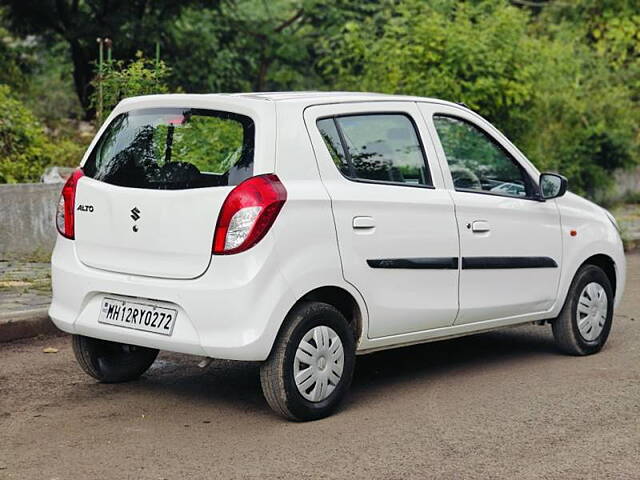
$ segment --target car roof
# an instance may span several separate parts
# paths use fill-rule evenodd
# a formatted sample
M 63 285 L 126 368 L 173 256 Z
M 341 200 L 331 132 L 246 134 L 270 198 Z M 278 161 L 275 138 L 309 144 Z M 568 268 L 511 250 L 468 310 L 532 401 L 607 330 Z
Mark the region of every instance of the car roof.
M 311 105 L 362 102 L 404 101 L 413 102 L 425 102 L 443 104 L 454 106 L 460 106 L 460 104 L 438 99 L 415 96 L 397 95 L 367 92 L 321 91 L 286 91 L 282 92 L 258 92 L 236 93 L 196 94 L 167 94 L 132 97 L 122 100 L 118 110 L 129 109 L 137 106 L 164 105 L 182 102 L 192 104 L 215 102 L 231 103 L 237 105 L 241 104 L 248 105 L 252 104 L 259 109 L 259 104 L 272 103 L 282 103 L 293 104 L 303 109 Z
M 455 104 L 439 99 L 415 96 L 386 94 L 381 93 L 369 92 L 329 91 L 283 91 L 281 92 L 258 92 L 223 94 L 216 95 L 227 95 L 246 98 L 267 100 L 275 102 L 289 102 L 302 103 L 310 105 L 321 103 L 338 103 L 372 101 L 405 101 L 418 102 L 416 101 Z

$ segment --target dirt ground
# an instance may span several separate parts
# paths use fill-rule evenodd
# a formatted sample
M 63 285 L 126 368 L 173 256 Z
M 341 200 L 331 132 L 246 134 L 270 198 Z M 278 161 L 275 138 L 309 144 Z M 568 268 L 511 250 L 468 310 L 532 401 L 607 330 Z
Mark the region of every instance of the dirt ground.
M 527 326 L 477 336 L 378 353 L 359 358 L 352 392 L 340 412 L 328 419 L 306 424 L 286 422 L 272 413 L 261 396 L 257 364 L 216 361 L 206 370 L 197 369 L 198 358 L 164 353 L 141 381 L 117 385 L 99 385 L 81 372 L 74 361 L 68 336 L 0 344 L 0 479 L 88 479 L 333 478 L 400 479 L 409 478 L 563 478 L 640 478 L 640 255 L 629 256 L 629 274 L 624 301 L 618 311 L 609 343 L 599 355 L 581 358 L 563 356 L 555 351 L 549 327 Z M 58 353 L 42 353 L 47 346 L 58 349 Z

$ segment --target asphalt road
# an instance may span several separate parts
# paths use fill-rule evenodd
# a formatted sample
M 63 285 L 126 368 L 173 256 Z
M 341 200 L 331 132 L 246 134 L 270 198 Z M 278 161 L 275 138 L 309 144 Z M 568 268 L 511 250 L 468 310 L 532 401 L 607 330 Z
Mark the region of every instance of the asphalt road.
M 629 256 L 630 272 L 623 304 L 617 313 L 609 343 L 599 355 L 581 358 L 563 356 L 555 351 L 549 327 L 527 326 L 466 338 L 382 352 L 359 358 L 352 392 L 341 411 L 329 419 L 303 424 L 285 422 L 272 413 L 261 396 L 257 364 L 216 361 L 205 371 L 196 368 L 197 358 L 164 353 L 141 381 L 118 385 L 99 385 L 83 374 L 74 362 L 68 337 L 56 337 L 0 345 L 0 479 L 67 479 L 336 478 L 511 478 L 640 478 L 640 256 Z M 44 354 L 44 347 L 54 347 L 60 352 Z

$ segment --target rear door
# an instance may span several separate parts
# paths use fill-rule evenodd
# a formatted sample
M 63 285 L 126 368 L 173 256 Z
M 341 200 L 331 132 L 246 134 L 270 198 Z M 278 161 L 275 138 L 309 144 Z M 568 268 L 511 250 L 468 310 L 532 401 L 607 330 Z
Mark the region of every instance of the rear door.
M 458 236 L 452 201 L 448 192 L 442 188 L 442 181 L 431 145 L 421 140 L 425 131 L 416 104 L 409 102 L 381 102 L 366 104 L 341 104 L 310 107 L 305 112 L 305 121 L 313 143 L 322 180 L 331 198 L 344 277 L 362 293 L 367 306 L 369 317 L 369 338 L 377 338 L 449 326 L 454 322 L 458 308 Z
M 434 137 L 454 202 L 460 236 L 461 260 L 460 287 L 460 311 L 455 324 L 463 324 L 538 313 L 548 310 L 556 299 L 562 257 L 562 244 L 559 213 L 555 201 L 539 201 L 536 174 L 517 150 L 489 124 L 468 110 L 444 105 L 420 103 L 420 107 Z
M 195 278 L 208 268 L 211 258 L 213 235 L 218 214 L 224 200 L 232 187 L 253 174 L 254 139 L 255 123 L 247 116 L 226 112 L 193 108 L 164 107 L 138 109 L 119 114 L 111 122 L 95 145 L 83 166 L 85 176 L 78 184 L 76 196 L 76 249 L 80 261 L 91 267 L 130 274 L 172 278 Z

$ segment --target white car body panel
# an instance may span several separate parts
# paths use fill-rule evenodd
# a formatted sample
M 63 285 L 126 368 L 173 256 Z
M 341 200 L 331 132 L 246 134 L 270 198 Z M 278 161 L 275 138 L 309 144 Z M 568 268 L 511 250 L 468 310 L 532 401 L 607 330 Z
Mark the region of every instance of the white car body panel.
M 55 324 L 63 331 L 114 341 L 209 357 L 242 360 L 257 360 L 267 355 L 281 323 L 296 298 L 288 283 L 280 272 L 277 256 L 273 254 L 273 240 L 265 236 L 250 255 L 224 256 L 217 257 L 217 268 L 209 270 L 198 279 L 183 280 L 143 277 L 99 270 L 85 266 L 77 259 L 73 241 L 62 238 L 57 242 L 52 258 L 53 284 L 53 300 L 49 313 Z M 178 313 L 173 333 L 170 337 L 98 323 L 100 303 L 105 294 L 166 302 L 177 305 Z
M 557 207 L 553 201 L 541 203 L 534 201 L 461 192 L 453 193 L 460 233 L 461 255 L 464 259 L 471 257 L 537 257 L 550 258 L 557 264 L 557 268 L 469 269 L 462 268 L 460 278 L 460 314 L 455 324 L 462 324 L 527 314 L 534 315 L 548 310 L 554 302 L 557 294 L 562 258 L 562 244 Z M 465 226 L 478 220 L 485 220 L 491 229 L 485 233 L 476 233 Z
M 450 269 L 371 269 L 366 260 L 379 259 L 433 257 L 459 257 L 458 234 L 452 202 L 447 190 L 351 181 L 340 174 L 333 163 L 316 126 L 317 119 L 327 116 L 362 112 L 364 107 L 358 103 L 310 107 L 305 110 L 305 119 L 318 160 L 320 176 L 331 198 L 345 280 L 358 288 L 367 301 L 369 316 L 368 338 L 375 338 L 448 326 L 454 323 L 458 309 L 458 271 Z M 420 115 L 414 103 L 385 102 L 366 106 L 366 112 L 396 112 L 410 115 L 420 130 Z M 355 219 L 365 219 L 372 224 L 369 228 L 353 228 Z M 427 158 L 433 158 L 433 153 L 427 150 Z M 437 164 L 431 163 L 432 172 Z
M 625 278 L 625 262 L 619 233 L 601 208 L 572 194 L 546 202 L 459 193 L 454 191 L 449 171 L 429 121 L 429 112 L 434 108 L 459 110 L 496 137 L 535 179 L 539 173 L 521 153 L 481 117 L 451 103 L 423 98 L 365 94 L 300 92 L 233 95 L 165 95 L 134 98 L 121 102 L 104 125 L 123 111 L 158 106 L 194 107 L 230 111 L 252 117 L 256 127 L 254 174 L 276 173 L 287 190 L 287 200 L 269 233 L 248 251 L 233 255 L 211 255 L 211 241 L 219 207 L 232 186 L 168 192 L 144 190 L 116 196 L 116 190 L 129 190 L 82 177 L 78 185 L 78 201 L 125 215 L 136 204 L 144 202 L 145 221 L 154 223 L 144 246 L 128 240 L 124 226 L 76 213 L 78 240 L 59 237 L 52 258 L 53 299 L 49 316 L 64 331 L 108 340 L 216 358 L 265 361 L 288 312 L 307 293 L 327 287 L 337 288 L 351 296 L 358 308 L 358 353 L 474 333 L 504 326 L 553 318 L 559 313 L 574 275 L 582 263 L 595 255 L 607 256 L 616 267 L 616 306 L 621 299 Z M 323 113 L 399 111 L 410 113 L 421 135 L 435 189 L 377 185 L 373 196 L 369 184 L 349 181 L 336 170 L 314 123 Z M 370 269 L 364 261 L 368 258 L 415 257 L 458 257 L 468 255 L 549 256 L 559 264 L 555 272 L 494 270 L 467 276 L 462 268 L 438 271 Z M 101 299 L 107 295 L 156 300 L 175 305 L 179 313 L 171 337 L 97 323 Z M 466 236 L 465 220 L 487 220 L 492 228 L 489 238 Z M 374 217 L 376 233 L 355 233 L 352 228 L 353 216 Z M 164 239 L 159 225 L 169 217 L 179 231 Z M 177 255 L 171 259 L 171 244 L 178 244 Z M 199 207 L 203 203 L 212 205 L 210 211 Z M 108 258 L 115 249 L 119 258 Z M 104 130 L 103 126 L 89 150 Z
M 560 213 L 563 236 L 563 265 L 561 281 L 555 305 L 551 311 L 554 316 L 559 312 L 572 280 L 579 267 L 588 259 L 595 255 L 605 255 L 612 259 L 616 271 L 615 306 L 619 305 L 623 294 L 626 281 L 626 264 L 622 240 L 618 232 L 606 215 L 604 209 L 589 201 L 568 191 L 563 197 L 556 199 Z M 573 230 L 577 233 L 574 237 L 566 233 Z
M 138 275 L 168 278 L 194 278 L 203 274 L 210 265 L 214 228 L 221 206 L 232 187 L 218 187 L 178 190 L 151 190 L 119 187 L 89 178 L 83 178 L 77 183 L 76 204 L 91 204 L 92 212 L 76 211 L 76 233 L 81 240 L 76 245 L 78 257 L 85 265 L 105 270 Z M 136 230 L 132 230 L 132 208 L 136 209 L 139 219 L 135 222 Z
M 461 309 L 455 324 L 463 324 L 509 317 L 515 315 L 534 315 L 547 311 L 556 299 L 562 262 L 562 241 L 558 210 L 554 200 L 543 202 L 530 199 L 452 190 L 451 195 L 454 202 L 460 237 L 461 257 L 548 257 L 557 264 L 557 268 L 469 269 L 461 268 L 459 293 Z M 441 114 L 450 115 L 467 120 L 480 127 L 497 141 L 514 157 L 519 157 L 519 151 L 503 138 L 499 139 L 492 126 L 467 109 L 436 104 L 421 103 L 420 107 L 437 150 L 441 165 L 448 165 L 432 120 L 433 115 Z M 483 232 L 473 232 L 472 225 L 476 222 L 483 222 Z M 448 185 L 454 186 L 449 171 L 445 169 Z M 539 172 L 529 172 L 533 177 L 537 178 Z
M 367 322 L 366 306 L 358 290 L 344 280 L 331 208 L 330 198 L 324 185 L 319 180 L 316 162 L 311 143 L 307 139 L 307 131 L 303 121 L 291 122 L 296 114 L 301 116 L 301 111 L 298 106 L 285 105 L 278 105 L 277 120 L 280 125 L 286 125 L 279 132 L 276 145 L 277 174 L 286 186 L 288 198 L 284 208 L 274 227 L 285 233 L 278 238 L 276 249 L 282 274 L 289 282 L 293 291 L 298 299 L 315 289 L 329 286 L 338 287 L 347 291 L 355 298 L 362 316 L 361 321 Z

